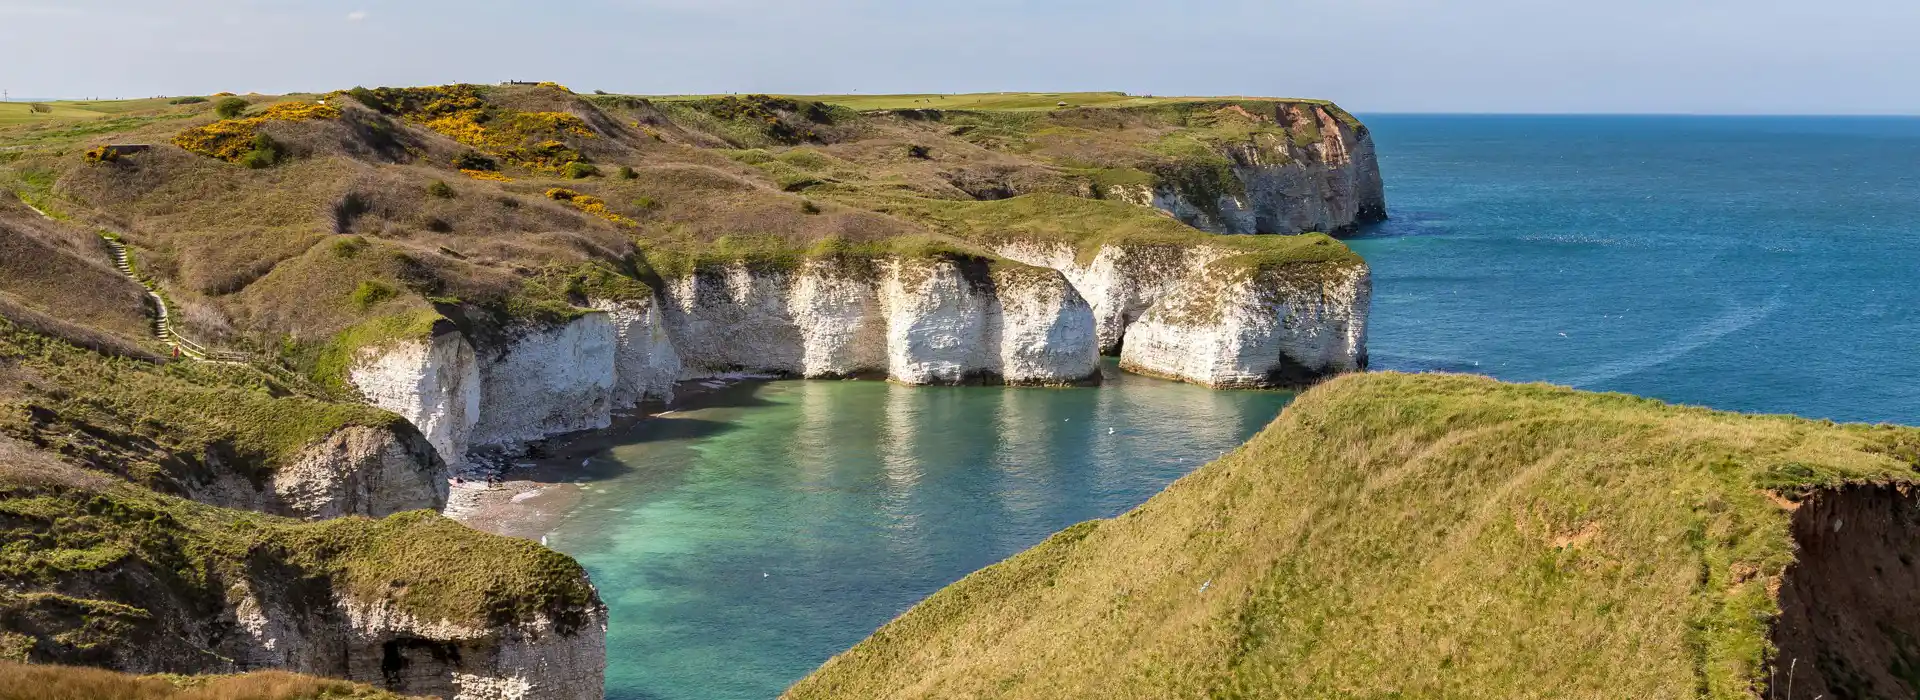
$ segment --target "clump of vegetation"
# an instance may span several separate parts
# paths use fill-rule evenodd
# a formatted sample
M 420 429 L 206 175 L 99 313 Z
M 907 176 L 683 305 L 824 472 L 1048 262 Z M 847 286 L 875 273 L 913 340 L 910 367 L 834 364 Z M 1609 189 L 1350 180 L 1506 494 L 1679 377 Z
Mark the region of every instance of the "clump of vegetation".
M 908 145 L 908 156 L 917 159 L 927 159 L 931 158 L 931 149 L 927 146 L 916 144 Z
M 568 164 L 562 169 L 561 174 L 568 179 L 583 179 L 598 176 L 600 173 L 597 167 L 593 164 L 576 161 Z
M 397 296 L 399 292 L 391 286 L 378 281 L 369 280 L 361 282 L 351 295 L 350 301 L 358 310 L 365 311 L 378 304 Z
M 644 195 L 634 199 L 632 203 L 634 207 L 643 211 L 652 211 L 660 209 L 663 205 L 654 197 Z
M 168 102 L 172 105 L 182 105 L 201 104 L 209 101 L 207 97 L 193 96 L 187 96 L 174 99 Z
M 214 113 L 223 119 L 232 119 L 242 114 L 251 104 L 245 100 L 237 97 L 228 97 L 215 102 Z
M 370 246 L 365 239 L 358 236 L 347 236 L 335 240 L 331 246 L 332 253 L 338 258 L 353 258 Z
M 564 202 L 582 211 L 605 219 L 618 225 L 630 227 L 637 226 L 638 222 L 610 210 L 603 199 L 564 188 L 551 188 L 544 193 L 549 199 Z
M 427 186 L 427 193 L 434 198 L 450 199 L 458 196 L 453 188 L 445 182 L 441 180 L 434 180 Z
M 494 159 L 477 152 L 469 151 L 456 157 L 453 162 L 454 167 L 463 171 L 496 171 L 499 167 L 498 162 Z
M 252 148 L 242 155 L 237 162 L 249 168 L 260 169 L 270 167 L 284 160 L 287 154 L 284 145 L 264 133 L 256 133 L 252 141 Z
M 625 180 L 631 180 L 639 178 L 637 172 L 631 166 L 621 165 L 617 172 L 618 178 Z
M 822 209 L 818 204 L 811 200 L 803 199 L 801 203 L 801 210 L 803 214 L 814 215 L 822 213 Z
M 87 150 L 84 154 L 84 160 L 89 164 L 109 164 L 119 161 L 119 151 L 104 145 Z
M 241 118 L 230 118 L 181 132 L 172 139 L 174 144 L 191 152 L 235 163 L 250 159 L 249 164 L 262 160 L 257 156 L 249 156 L 254 152 L 263 150 L 259 128 L 267 123 L 279 121 L 292 122 L 340 118 L 341 114 L 338 109 L 327 105 L 302 102 L 290 102 L 271 105 L 257 115 Z M 277 162 L 279 154 L 266 162 L 267 166 Z

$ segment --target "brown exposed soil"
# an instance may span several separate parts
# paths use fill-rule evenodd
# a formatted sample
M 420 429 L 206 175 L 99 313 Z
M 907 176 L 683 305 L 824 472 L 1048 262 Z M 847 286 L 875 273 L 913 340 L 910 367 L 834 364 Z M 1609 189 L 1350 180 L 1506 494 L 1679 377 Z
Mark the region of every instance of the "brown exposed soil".
M 1893 698 L 1915 698 L 1920 686 L 1920 546 L 1920 494 L 1904 487 L 1864 485 L 1817 493 L 1795 512 L 1792 531 L 1799 550 L 1796 563 L 1788 568 L 1778 598 L 1782 612 L 1771 635 L 1778 650 L 1773 669 L 1774 689 L 1767 697 L 1782 700 Z

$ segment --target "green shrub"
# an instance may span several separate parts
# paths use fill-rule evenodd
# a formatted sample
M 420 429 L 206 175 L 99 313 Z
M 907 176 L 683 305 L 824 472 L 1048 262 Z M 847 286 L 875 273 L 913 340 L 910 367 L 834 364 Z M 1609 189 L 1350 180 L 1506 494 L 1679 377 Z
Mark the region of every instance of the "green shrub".
M 821 207 L 811 200 L 802 200 L 801 209 L 804 214 L 813 215 L 823 213 Z
M 364 311 L 382 302 L 395 297 L 398 293 L 394 287 L 378 281 L 368 280 L 360 283 L 351 296 L 351 302 L 357 309 Z
M 915 144 L 908 147 L 908 153 L 909 157 L 919 159 L 930 159 L 930 147 Z
M 171 100 L 168 104 L 177 105 L 184 105 L 199 104 L 208 102 L 208 98 L 197 96 L 190 96 L 186 97 L 182 97 Z
M 480 153 L 470 151 L 455 158 L 453 163 L 456 168 L 463 170 L 496 171 L 499 167 L 497 161 Z
M 618 178 L 629 180 L 637 179 L 638 175 L 636 171 L 632 167 L 623 165 L 618 169 Z
M 427 186 L 427 193 L 432 196 L 437 198 L 448 199 L 454 198 L 457 194 L 452 187 L 442 180 L 435 180 Z
M 350 236 L 336 240 L 332 245 L 331 249 L 334 255 L 341 258 L 354 258 L 358 253 L 367 248 L 369 244 L 363 239 L 357 236 Z
M 574 161 L 567 164 L 563 169 L 562 174 L 569 179 L 583 179 L 589 177 L 596 176 L 600 174 L 596 166 L 591 164 L 578 161 Z
M 637 208 L 646 211 L 652 211 L 661 208 L 662 204 L 655 198 L 648 196 L 642 196 L 633 200 L 632 204 Z
M 214 112 L 223 119 L 230 119 L 238 116 L 246 110 L 249 104 L 246 100 L 236 97 L 227 97 L 215 103 Z
M 258 169 L 270 167 L 282 161 L 287 155 L 284 146 L 266 134 L 256 134 L 252 142 L 253 148 L 242 156 L 238 162 L 246 167 Z

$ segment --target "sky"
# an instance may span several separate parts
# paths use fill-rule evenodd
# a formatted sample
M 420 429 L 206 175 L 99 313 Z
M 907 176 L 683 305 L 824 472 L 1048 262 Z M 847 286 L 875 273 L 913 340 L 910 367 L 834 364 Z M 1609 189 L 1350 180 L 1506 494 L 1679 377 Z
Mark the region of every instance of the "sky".
M 1255 95 L 1326 98 L 1357 112 L 1920 114 L 1920 0 L 1187 0 L 1181 3 L 1128 0 L 920 0 L 566 0 L 558 3 L 487 0 L 0 0 L 0 87 L 15 97 L 107 98 L 240 92 L 326 91 L 343 87 L 541 80 L 618 93 L 843 93 L 1115 90 L 1156 95 Z

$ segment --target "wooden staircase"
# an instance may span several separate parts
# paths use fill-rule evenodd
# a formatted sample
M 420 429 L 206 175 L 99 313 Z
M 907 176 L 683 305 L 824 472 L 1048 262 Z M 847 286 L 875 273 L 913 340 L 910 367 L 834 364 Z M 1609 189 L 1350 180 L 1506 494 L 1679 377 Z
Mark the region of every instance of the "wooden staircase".
M 250 357 L 240 353 L 210 349 L 185 337 L 176 331 L 171 320 L 171 310 L 166 300 L 153 283 L 139 275 L 133 267 L 131 256 L 125 244 L 112 234 L 102 233 L 102 238 L 109 247 L 116 270 L 143 286 L 158 312 L 152 323 L 153 334 L 174 349 L 177 355 L 200 361 L 233 364 L 247 364 Z

